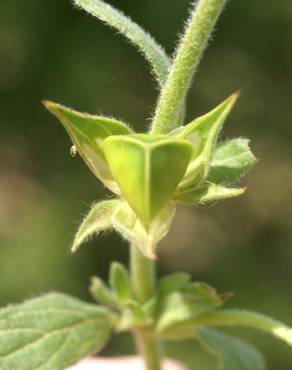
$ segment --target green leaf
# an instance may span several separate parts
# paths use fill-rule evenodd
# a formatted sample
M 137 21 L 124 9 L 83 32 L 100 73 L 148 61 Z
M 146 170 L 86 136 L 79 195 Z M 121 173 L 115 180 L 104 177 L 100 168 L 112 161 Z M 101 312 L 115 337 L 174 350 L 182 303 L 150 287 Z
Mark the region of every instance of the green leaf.
M 121 200 L 116 199 L 114 200 L 102 201 L 94 205 L 84 219 L 79 228 L 76 234 L 71 248 L 72 252 L 77 251 L 81 244 L 88 240 L 92 235 L 97 234 L 102 231 L 106 230 L 112 227 L 112 221 L 111 217 L 117 207 L 121 202 Z
M 74 0 L 75 4 L 81 7 L 94 16 L 95 16 L 110 26 L 116 29 L 130 41 L 135 46 L 137 46 L 140 51 L 149 62 L 153 70 L 155 76 L 161 87 L 166 80 L 171 62 L 169 58 L 161 46 L 145 31 L 137 24 L 121 12 L 110 5 L 100 0 Z
M 265 370 L 265 364 L 262 355 L 250 344 L 229 335 L 223 334 L 215 330 L 209 329 L 203 329 L 199 331 L 199 338 L 202 343 L 212 355 L 216 356 L 218 361 L 220 370 Z
M 212 183 L 221 184 L 231 184 L 238 181 L 256 162 L 256 158 L 251 151 L 249 145 L 249 140 L 240 138 L 238 139 L 233 139 L 220 144 L 218 146 L 215 151 L 210 164 L 209 172 L 207 180 Z
M 167 276 L 160 279 L 158 289 L 158 295 L 160 296 L 164 296 L 169 294 L 173 292 L 182 290 L 190 281 L 190 275 L 186 273 L 182 272 L 178 272 Z
M 110 285 L 113 290 L 115 293 L 119 301 L 126 303 L 132 300 L 132 295 L 131 284 L 129 274 L 125 267 L 119 263 L 115 262 L 114 261 L 111 265 L 110 272 Z
M 183 180 L 180 185 L 180 189 L 185 189 L 192 188 L 197 185 L 206 178 L 209 168 L 209 163 L 212 157 L 214 148 L 218 138 L 219 133 L 227 117 L 231 111 L 240 93 L 235 93 L 228 98 L 212 111 L 203 116 L 198 118 L 189 124 L 179 130 L 176 130 L 172 135 L 178 138 L 187 140 L 191 142 L 195 149 L 193 158 L 189 165 Z
M 155 219 L 150 225 L 147 232 L 133 211 L 125 201 L 116 209 L 112 219 L 114 228 L 127 240 L 137 246 L 144 255 L 150 259 L 155 259 L 156 255 L 155 251 L 157 244 L 168 234 L 175 212 L 175 202 L 169 202 L 160 212 Z
M 100 351 L 105 344 L 109 337 L 111 328 L 110 316 L 106 310 L 95 305 L 91 305 L 62 294 L 49 294 L 20 304 L 8 307 L 0 311 L 0 370 L 62 370 L 68 366 L 75 363 L 86 356 Z
M 191 283 L 180 292 L 178 291 L 171 293 L 161 299 L 158 298 L 158 318 L 156 328 L 159 333 L 173 331 L 175 327 L 184 327 L 188 326 L 188 322 L 191 321 L 202 314 L 222 305 L 226 297 L 225 295 L 219 295 L 214 289 L 203 283 Z
M 172 197 L 185 172 L 193 152 L 193 148 L 191 144 L 184 140 L 163 136 L 158 136 L 138 134 L 139 135 L 116 136 L 110 137 L 105 140 L 104 149 L 109 166 L 114 178 L 119 185 L 122 194 L 135 212 L 143 225 L 147 228 L 152 221 Z
M 192 189 L 187 190 L 179 192 L 174 196 L 176 200 L 183 203 L 197 205 L 210 203 L 223 200 L 228 199 L 242 195 L 245 191 L 245 188 L 229 188 L 220 185 L 212 184 L 205 183 L 205 184 L 192 190 Z
M 132 132 L 126 124 L 114 119 L 101 116 L 96 116 L 77 112 L 54 102 L 44 101 L 45 107 L 58 118 L 69 135 L 78 152 L 91 170 L 103 183 L 107 187 L 116 194 L 120 193 L 119 189 L 111 174 L 105 159 L 103 145 L 105 139 L 110 136 L 115 135 L 125 135 Z
M 119 309 L 122 307 L 121 306 L 116 296 L 104 283 L 101 279 L 97 277 L 93 277 L 91 281 L 90 288 L 90 292 L 92 296 L 97 302 L 115 309 Z

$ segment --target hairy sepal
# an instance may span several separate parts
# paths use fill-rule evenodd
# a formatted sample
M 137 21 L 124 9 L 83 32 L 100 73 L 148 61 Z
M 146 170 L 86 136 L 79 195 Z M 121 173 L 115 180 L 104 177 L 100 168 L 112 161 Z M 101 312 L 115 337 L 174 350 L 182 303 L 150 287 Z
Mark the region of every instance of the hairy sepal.
M 236 197 L 241 195 L 245 193 L 246 188 L 230 188 L 220 185 L 205 182 L 200 186 L 193 189 L 188 189 L 184 191 L 177 192 L 175 196 L 175 200 L 182 203 L 193 205 L 202 205 L 224 200 Z
M 160 86 L 163 86 L 166 80 L 171 63 L 169 58 L 162 47 L 143 29 L 120 11 L 101 0 L 74 0 L 75 4 L 86 10 L 86 11 L 117 30 L 131 42 L 144 56 L 150 64 L 157 80 Z
M 189 124 L 176 130 L 169 135 L 182 139 L 187 140 L 193 144 L 194 148 L 194 152 L 193 157 L 181 182 L 179 188 L 182 190 L 192 188 L 200 183 L 207 177 L 210 163 L 218 138 L 218 136 L 226 119 L 231 111 L 240 93 L 236 93 L 227 98 L 226 100 L 213 110 L 205 115 L 198 118 Z
M 101 350 L 109 338 L 111 329 L 111 317 L 107 310 L 96 305 L 91 305 L 62 294 L 53 293 L 27 301 L 22 304 L 10 306 L 0 311 L 0 370 L 29 370 L 33 369 L 56 370 L 64 369 L 85 357 Z
M 175 206 L 174 202 L 169 202 L 159 213 L 149 226 L 147 231 L 141 223 L 136 214 L 127 203 L 125 200 L 116 209 L 113 215 L 112 220 L 113 227 L 127 240 L 131 243 L 135 244 L 146 257 L 150 259 L 156 259 L 156 245 L 168 234 L 175 212 Z
M 209 171 L 207 181 L 218 184 L 223 184 L 227 185 L 238 182 L 246 173 L 257 161 L 250 148 L 248 139 L 241 138 L 237 138 L 219 144 L 216 148 L 210 163 Z
M 116 199 L 98 202 L 94 205 L 89 212 L 82 222 L 75 236 L 71 249 L 72 252 L 76 252 L 82 244 L 88 240 L 91 236 L 99 234 L 102 231 L 112 228 L 112 216 L 116 209 L 123 201 Z
M 44 101 L 43 103 L 47 109 L 57 117 L 64 127 L 76 148 L 77 151 L 93 173 L 100 181 L 114 193 L 119 194 L 120 192 L 119 188 L 112 176 L 109 169 L 105 158 L 103 146 L 106 138 L 113 135 L 126 135 L 132 132 L 130 128 L 124 123 L 114 119 L 105 117 L 80 113 L 56 103 L 48 101 Z
M 151 223 L 158 214 L 172 197 L 176 190 L 179 183 L 183 177 L 193 153 L 193 147 L 188 141 L 164 136 L 160 136 L 137 134 L 138 135 L 116 136 L 110 137 L 105 140 L 104 148 L 107 161 L 114 178 L 117 182 L 121 190 L 122 195 L 128 202 L 144 226 L 148 228 Z

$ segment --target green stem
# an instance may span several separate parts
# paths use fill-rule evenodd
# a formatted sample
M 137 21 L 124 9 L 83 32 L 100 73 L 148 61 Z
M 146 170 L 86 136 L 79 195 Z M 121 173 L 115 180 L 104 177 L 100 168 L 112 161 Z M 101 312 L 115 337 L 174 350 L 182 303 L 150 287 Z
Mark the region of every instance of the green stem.
M 192 323 L 201 326 L 224 326 L 228 325 L 237 326 L 244 326 L 263 331 L 273 335 L 284 341 L 290 345 L 292 345 L 292 329 L 288 327 L 284 324 L 278 321 L 266 316 L 262 314 L 257 313 L 244 310 L 225 310 L 223 311 L 216 311 L 204 314 L 200 316 L 196 319 L 192 321 Z
M 155 269 L 154 262 L 145 257 L 140 251 L 138 247 L 132 244 L 131 249 L 131 258 L 130 262 L 131 268 L 131 273 L 133 289 L 137 300 L 142 304 L 152 297 L 155 291 Z M 144 359 L 145 365 L 145 370 L 161 370 L 161 351 L 160 344 L 157 339 L 142 331 L 136 331 L 134 334 L 138 351 Z
M 222 11 L 227 0 L 200 0 L 193 11 L 185 33 L 178 48 L 175 59 L 167 79 L 166 83 L 161 92 L 154 118 L 152 126 L 152 133 L 160 134 L 164 134 L 169 132 L 177 127 L 182 106 L 185 102 L 186 96 L 191 84 L 192 80 L 216 22 L 219 16 Z

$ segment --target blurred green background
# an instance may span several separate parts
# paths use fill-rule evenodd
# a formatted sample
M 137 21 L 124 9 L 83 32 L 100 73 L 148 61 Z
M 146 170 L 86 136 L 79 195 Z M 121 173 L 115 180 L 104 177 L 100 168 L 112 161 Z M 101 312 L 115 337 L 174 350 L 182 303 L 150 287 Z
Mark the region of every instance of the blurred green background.
M 104 198 L 106 192 L 78 157 L 74 159 L 69 155 L 70 142 L 62 127 L 40 104 L 42 99 L 50 99 L 73 107 L 78 110 L 114 116 L 130 123 L 138 130 L 146 130 L 157 96 L 156 86 L 142 57 L 115 32 L 105 27 L 98 21 L 73 7 L 68 0 L 0 0 L 0 220 L 0 306 L 49 291 L 58 290 L 90 300 L 87 288 L 90 277 L 96 273 L 106 279 L 111 259 L 128 262 L 128 247 L 116 234 L 106 235 L 90 242 L 72 257 L 67 249 L 78 224 L 93 201 Z M 225 126 L 224 137 L 245 136 L 251 138 L 253 149 L 260 161 L 247 178 L 248 191 L 243 197 L 210 207 L 200 209 L 180 208 L 177 214 L 173 230 L 160 247 L 159 274 L 186 269 L 197 279 L 206 281 L 222 291 L 235 291 L 235 296 L 227 305 L 257 310 L 281 319 L 292 326 L 292 108 L 292 0 L 232 0 L 219 23 L 198 73 L 188 101 L 188 119 L 192 118 L 209 110 L 238 88 L 243 92 L 239 103 Z M 190 0 L 107 0 L 112 4 L 119 7 L 151 32 L 171 55 L 188 12 Z M 291 370 L 292 350 L 266 336 L 245 330 L 232 331 L 248 338 L 266 354 L 269 370 Z M 214 369 L 195 342 L 183 342 L 169 348 L 171 354 L 188 363 L 191 370 Z M 111 355 L 132 351 L 132 342 L 120 335 L 110 343 L 103 354 Z

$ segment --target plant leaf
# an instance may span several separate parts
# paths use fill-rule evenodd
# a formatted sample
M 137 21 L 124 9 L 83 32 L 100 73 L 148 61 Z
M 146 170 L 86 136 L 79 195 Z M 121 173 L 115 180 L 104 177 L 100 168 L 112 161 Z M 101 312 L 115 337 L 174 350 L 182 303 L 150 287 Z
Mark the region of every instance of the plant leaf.
M 173 330 L 176 327 L 184 327 L 188 326 L 188 322 L 201 315 L 202 314 L 222 305 L 225 299 L 225 295 L 219 295 L 214 289 L 203 283 L 191 283 L 180 292 L 178 291 L 173 292 L 165 296 L 158 297 L 158 311 L 157 316 L 158 316 L 156 328 L 159 333 L 166 333 Z
M 30 300 L 25 303 L 8 307 L 0 311 L 0 370 L 61 370 L 88 355 L 99 351 L 105 344 L 109 337 L 111 327 L 110 316 L 106 310 L 95 305 L 91 305 L 65 295 L 54 293 Z
M 245 188 L 229 188 L 220 185 L 212 184 L 205 183 L 205 184 L 192 190 L 193 189 L 186 190 L 176 194 L 175 197 L 176 200 L 183 203 L 197 205 L 210 203 L 222 200 L 228 199 L 242 195 L 245 191 Z
M 161 46 L 145 31 L 128 17 L 118 10 L 101 0 L 74 0 L 75 4 L 86 10 L 86 11 L 117 30 L 129 40 L 132 44 L 138 48 L 151 65 L 155 76 L 161 87 L 166 80 L 170 64 L 170 60 Z
M 193 158 L 189 165 L 185 175 L 180 185 L 181 189 L 191 188 L 197 185 L 208 175 L 209 163 L 213 154 L 214 147 L 217 141 L 219 133 L 227 117 L 231 111 L 240 93 L 234 93 L 222 103 L 210 112 L 196 119 L 192 122 L 179 130 L 175 130 L 172 135 L 178 138 L 187 140 L 191 142 L 195 149 Z
M 112 220 L 111 218 L 116 208 L 122 201 L 118 199 L 113 199 L 115 200 L 102 201 L 94 205 L 84 219 L 79 228 L 75 236 L 71 249 L 72 252 L 76 252 L 81 245 L 93 235 L 108 229 L 112 227 Z
M 169 202 L 160 212 L 155 219 L 150 225 L 147 232 L 133 211 L 125 201 L 116 210 L 112 219 L 114 228 L 127 240 L 137 246 L 144 255 L 150 259 L 155 259 L 156 255 L 155 250 L 157 245 L 167 234 L 170 228 L 175 212 L 175 202 Z
M 90 288 L 90 292 L 92 296 L 97 302 L 115 309 L 121 309 L 120 304 L 116 296 L 104 283 L 101 279 L 97 277 L 93 277 L 91 280 Z
M 254 348 L 253 346 L 246 342 L 212 329 L 201 329 L 199 332 L 199 339 L 206 349 L 219 360 L 219 370 L 265 370 L 265 364 L 262 356 L 259 351 Z
M 113 136 L 105 140 L 104 148 L 106 157 L 111 171 L 120 188 L 123 195 L 137 215 L 143 225 L 147 228 L 151 222 L 173 196 L 178 185 L 184 174 L 193 152 L 193 146 L 185 140 L 181 140 L 164 136 L 158 136 L 138 134 L 139 135 Z
M 123 302 L 124 303 L 130 302 L 132 300 L 132 296 L 131 285 L 129 274 L 125 267 L 119 263 L 115 262 L 114 261 L 111 265 L 110 272 L 110 285 L 113 291 L 116 295 L 119 301 Z
M 240 138 L 238 139 L 233 139 L 220 144 L 218 146 L 215 150 L 214 154 L 211 161 L 207 181 L 218 184 L 231 184 L 238 181 L 256 162 L 256 158 L 251 151 L 249 145 L 249 140 Z
M 158 295 L 161 296 L 165 296 L 173 292 L 182 290 L 189 283 L 191 278 L 189 274 L 182 272 L 177 272 L 170 275 L 164 277 L 160 279 L 158 289 Z
M 56 116 L 65 128 L 77 150 L 95 176 L 98 177 L 103 184 L 116 194 L 120 193 L 119 189 L 111 174 L 105 159 L 103 147 L 104 140 L 109 136 L 116 135 L 125 135 L 133 132 L 126 124 L 114 119 L 101 116 L 96 116 L 78 112 L 53 102 L 45 101 L 43 103 L 48 110 Z

